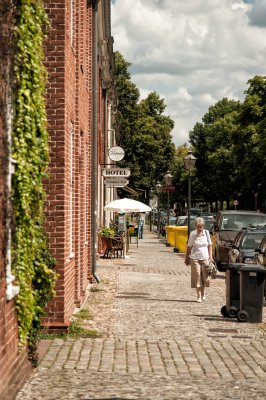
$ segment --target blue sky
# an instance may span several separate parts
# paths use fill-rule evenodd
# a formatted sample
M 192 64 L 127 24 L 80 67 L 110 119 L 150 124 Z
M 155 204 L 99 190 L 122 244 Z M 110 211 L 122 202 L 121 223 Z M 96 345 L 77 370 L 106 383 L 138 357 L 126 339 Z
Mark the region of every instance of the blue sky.
M 166 113 L 172 117 L 175 123 L 175 127 L 172 133 L 175 144 L 179 145 L 188 142 L 188 134 L 196 122 L 200 122 L 209 107 L 224 97 L 243 100 L 247 84 L 247 80 L 256 75 L 266 75 L 266 0 L 156 0 L 112 0 L 112 34 L 114 38 L 114 49 L 120 51 L 127 61 L 133 63 L 130 70 L 133 81 L 140 90 L 142 98 L 146 97 L 148 93 L 155 90 L 160 96 L 164 98 L 167 105 Z

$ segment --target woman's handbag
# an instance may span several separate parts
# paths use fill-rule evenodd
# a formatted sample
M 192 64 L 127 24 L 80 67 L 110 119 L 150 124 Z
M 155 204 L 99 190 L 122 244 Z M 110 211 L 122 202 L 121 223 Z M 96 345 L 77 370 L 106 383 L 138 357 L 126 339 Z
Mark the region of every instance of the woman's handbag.
M 206 269 L 207 271 L 209 276 L 213 279 L 215 279 L 217 276 L 218 271 L 217 266 L 214 260 L 210 260 L 207 262 Z

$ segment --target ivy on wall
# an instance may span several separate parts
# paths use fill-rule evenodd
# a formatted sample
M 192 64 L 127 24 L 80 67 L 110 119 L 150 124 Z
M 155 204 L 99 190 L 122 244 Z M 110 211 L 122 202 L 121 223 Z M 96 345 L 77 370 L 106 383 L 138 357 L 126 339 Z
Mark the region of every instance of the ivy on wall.
M 46 71 L 43 62 L 44 57 L 43 44 L 45 37 L 45 29 L 49 24 L 42 0 L 19 0 L 17 4 L 18 11 L 14 34 L 14 83 L 15 87 L 14 100 L 14 108 L 12 156 L 17 162 L 12 184 L 12 199 L 14 218 L 14 230 L 12 252 L 12 267 L 17 278 L 20 290 L 16 303 L 19 326 L 19 334 L 22 345 L 28 343 L 30 358 L 36 363 L 36 340 L 40 325 L 40 320 L 47 302 L 53 297 L 55 282 L 57 276 L 53 268 L 55 262 L 48 250 L 46 236 L 44 230 L 44 208 L 45 194 L 43 186 L 43 179 L 46 175 L 46 171 L 49 159 L 48 136 L 46 125 L 45 93 Z

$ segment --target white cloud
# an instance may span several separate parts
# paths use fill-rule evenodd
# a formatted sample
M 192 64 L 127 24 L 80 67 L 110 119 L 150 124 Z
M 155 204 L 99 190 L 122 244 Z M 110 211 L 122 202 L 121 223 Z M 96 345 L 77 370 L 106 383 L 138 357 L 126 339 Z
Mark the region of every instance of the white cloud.
M 265 75 L 266 55 L 266 48 L 264 38 L 265 31 L 261 25 L 259 18 L 260 12 L 265 16 L 266 0 L 243 1 L 239 0 L 174 0 L 116 0 L 112 7 L 112 34 L 114 38 L 114 48 L 122 53 L 126 60 L 132 63 L 131 71 L 132 79 L 140 90 L 142 97 L 155 90 L 164 98 L 167 105 L 166 112 L 175 120 L 175 127 L 172 133 L 176 145 L 181 144 L 188 140 L 188 134 L 196 122 L 200 121 L 210 106 L 223 97 L 238 99 L 243 99 L 247 80 L 258 74 Z

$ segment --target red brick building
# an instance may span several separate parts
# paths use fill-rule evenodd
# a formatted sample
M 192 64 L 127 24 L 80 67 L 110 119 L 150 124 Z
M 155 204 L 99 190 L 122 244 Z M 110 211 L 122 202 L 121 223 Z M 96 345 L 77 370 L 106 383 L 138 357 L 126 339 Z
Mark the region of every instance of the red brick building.
M 112 129 L 113 107 L 116 101 L 113 83 L 114 63 L 110 21 L 110 0 L 59 0 L 55 2 L 51 0 L 44 0 L 51 26 L 45 49 L 46 58 L 45 62 L 48 73 L 47 96 L 47 115 L 50 140 L 50 155 L 49 178 L 45 181 L 46 194 L 46 227 L 51 251 L 56 260 L 56 269 L 60 276 L 57 283 L 55 299 L 48 304 L 47 315 L 43 321 L 44 325 L 54 328 L 67 328 L 74 311 L 84 303 L 89 282 L 96 278 L 97 230 L 103 223 L 103 205 L 105 201 L 105 194 L 101 174 L 101 170 L 107 159 L 108 138 Z M 26 376 L 25 371 L 30 371 L 30 365 L 27 359 L 27 348 L 19 353 L 18 330 L 14 299 L 18 288 L 12 284 L 11 263 L 9 251 L 10 240 L 9 187 L 12 169 L 11 152 L 10 148 L 12 119 L 9 80 L 11 69 L 8 48 L 11 48 L 9 38 L 13 20 L 12 1 L 3 0 L 1 7 L 1 22 L 6 32 L 1 32 L 1 56 L 2 65 L 6 68 L 1 68 L 0 95 L 1 104 L 0 121 L 0 244 L 1 248 L 0 269 L 0 399 L 5 398 L 4 394 L 9 388 L 8 399 L 12 399 L 12 386 L 16 387 Z
M 114 62 L 110 24 L 110 1 L 90 1 L 84 0 L 79 2 L 63 0 L 57 2 L 45 0 L 46 8 L 52 25 L 47 43 L 46 54 L 46 64 L 48 72 L 47 107 L 48 126 L 50 137 L 50 176 L 46 183 L 47 200 L 46 223 L 51 251 L 57 261 L 56 269 L 60 276 L 57 283 L 55 300 L 48 305 L 47 316 L 44 320 L 44 325 L 54 328 L 66 328 L 75 309 L 81 307 L 86 297 L 86 289 L 90 281 L 97 277 L 95 269 L 96 261 L 96 232 L 102 221 L 103 191 L 101 175 L 101 167 L 105 160 L 109 115 L 112 111 L 112 105 L 115 100 L 113 84 Z

